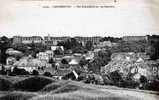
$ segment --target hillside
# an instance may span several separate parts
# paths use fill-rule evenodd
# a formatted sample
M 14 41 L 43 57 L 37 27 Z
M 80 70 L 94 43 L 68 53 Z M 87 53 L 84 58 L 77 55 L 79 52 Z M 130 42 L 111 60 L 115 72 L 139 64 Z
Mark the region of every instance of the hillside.
M 159 97 L 158 92 L 148 91 L 139 90 L 133 89 L 120 88 L 113 86 L 103 86 L 99 85 L 87 84 L 79 82 L 71 81 L 66 81 L 64 80 L 58 81 L 50 78 L 40 77 L 44 80 L 50 80 L 50 82 L 48 85 L 44 84 L 43 88 L 33 92 L 29 91 L 28 90 L 28 89 L 22 91 L 20 90 L 16 91 L 11 90 L 7 92 L 5 91 L 1 91 L 0 94 L 0 100 L 158 100 Z M 12 83 L 14 87 L 14 84 L 21 84 L 27 80 L 32 80 L 30 81 L 34 82 L 34 77 L 33 77 L 19 81 L 19 83 Z M 36 80 L 37 82 L 37 78 L 35 78 Z M 21 88 L 21 87 L 22 86 L 18 87 Z

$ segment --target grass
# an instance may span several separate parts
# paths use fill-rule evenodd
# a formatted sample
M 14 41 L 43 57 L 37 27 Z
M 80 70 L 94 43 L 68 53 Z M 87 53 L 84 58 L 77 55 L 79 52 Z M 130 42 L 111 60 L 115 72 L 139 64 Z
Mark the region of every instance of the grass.
M 22 92 L 15 91 L 10 93 L 9 93 L 4 96 L 0 97 L 0 100 L 27 100 L 35 96 L 37 96 L 37 94 L 36 93 Z
M 13 83 L 7 79 L 5 78 L 0 77 L 0 91 L 6 91 L 10 90 L 11 87 Z
M 67 82 L 69 81 L 61 80 L 63 81 L 59 81 L 46 85 L 42 90 L 41 88 L 41 92 L 50 92 L 55 90 L 69 83 Z
M 31 77 L 18 82 L 14 84 L 13 84 L 12 88 L 15 90 L 28 91 L 38 91 L 45 87 L 47 85 L 56 81 L 51 78 L 39 76 L 33 76 L 35 77 Z
M 123 97 L 119 97 L 112 95 L 114 94 L 108 93 L 106 93 L 102 92 L 104 93 L 94 90 L 95 91 L 91 90 L 92 91 L 88 90 L 80 90 L 76 91 L 67 93 L 58 94 L 50 95 L 48 94 L 46 95 L 33 98 L 30 100 L 127 100 L 127 99 Z
M 5 78 L 0 77 L 0 79 L 5 79 L 6 82 L 11 82 L 11 89 L 17 90 L 19 91 L 0 91 L 0 100 L 143 100 L 143 96 L 144 98 L 144 100 L 158 100 L 159 96 L 155 93 L 150 93 L 149 91 L 145 92 L 144 90 L 138 90 L 132 89 L 120 88 L 113 86 L 103 86 L 99 85 L 87 84 L 79 82 L 62 80 L 60 81 L 55 80 L 52 78 L 41 76 L 22 77 L 21 79 L 18 79 L 18 77 L 14 77 L 13 79 L 7 76 L 3 77 Z M 10 84 L 8 89 L 10 90 Z M 10 80 L 14 80 L 13 82 Z

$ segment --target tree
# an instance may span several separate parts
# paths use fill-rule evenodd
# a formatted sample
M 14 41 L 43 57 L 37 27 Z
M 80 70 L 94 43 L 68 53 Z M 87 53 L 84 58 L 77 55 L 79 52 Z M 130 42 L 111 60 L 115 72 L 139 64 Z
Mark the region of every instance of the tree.
M 111 52 L 108 50 L 104 50 L 106 51 L 99 51 L 97 56 L 95 56 L 95 58 L 92 62 L 88 64 L 88 67 L 89 71 L 93 71 L 95 73 L 99 74 L 101 71 L 101 67 L 105 66 L 106 65 L 107 65 L 110 60 Z
M 68 61 L 66 59 L 62 59 L 61 62 L 63 64 L 68 64 Z
M 82 47 L 81 43 L 79 43 L 75 38 L 71 38 L 69 39 L 68 39 L 64 41 L 58 42 L 57 46 L 58 45 L 59 46 L 63 46 L 65 50 L 72 50 L 74 54 L 75 53 L 80 53 L 85 51 L 86 50 Z
M 149 36 L 149 38 L 150 38 L 148 42 L 148 46 L 146 50 L 146 52 L 149 56 L 150 54 L 150 58 L 153 60 L 159 59 L 159 44 L 158 46 L 159 42 L 159 36 L 158 36 L 152 35 L 154 36 Z
M 63 49 L 62 51 L 61 47 L 58 47 L 54 52 L 54 54 L 59 55 L 63 55 Z
M 5 64 L 6 62 L 7 54 L 5 53 L 7 49 L 11 46 L 10 41 L 10 39 L 4 36 L 0 38 L 0 63 Z
M 84 58 L 82 58 L 79 63 L 79 65 L 83 67 L 84 65 L 88 64 L 88 61 Z
M 52 77 L 52 74 L 49 72 L 44 72 L 44 74 L 43 75 L 48 77 Z
M 86 44 L 86 46 L 85 46 L 87 50 L 92 50 L 93 46 L 93 45 L 92 41 L 87 41 Z
M 39 75 L 39 72 L 37 70 L 33 70 L 32 75 Z

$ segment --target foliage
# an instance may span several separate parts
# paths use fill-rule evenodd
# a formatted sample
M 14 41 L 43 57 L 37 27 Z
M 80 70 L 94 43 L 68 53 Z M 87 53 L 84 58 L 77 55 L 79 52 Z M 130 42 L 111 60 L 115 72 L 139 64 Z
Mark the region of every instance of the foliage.
M 98 74 L 99 72 L 100 74 L 101 68 L 102 67 L 106 65 L 107 65 L 110 60 L 111 52 L 108 50 L 104 50 L 106 51 L 99 51 L 97 56 L 95 57 L 94 61 L 88 64 L 88 68 L 90 71 L 94 71 L 93 72 Z
M 87 41 L 85 47 L 87 50 L 92 50 L 93 49 L 93 45 L 92 41 Z
M 0 91 L 6 91 L 10 90 L 10 89 L 12 85 L 12 83 L 8 80 L 4 78 L 0 78 Z
M 83 58 L 79 61 L 79 65 L 83 67 L 84 66 L 88 64 L 89 62 L 84 58 Z
M 68 64 L 68 61 L 66 59 L 62 59 L 61 62 L 63 64 Z
M 45 45 L 41 44 L 38 44 L 32 43 L 30 44 L 14 44 L 12 47 L 15 49 L 23 52 L 25 56 L 32 55 L 34 57 L 36 57 L 36 53 L 45 51 L 47 48 Z
M 100 42 L 106 41 L 117 42 L 121 41 L 122 39 L 121 38 L 109 37 L 105 37 L 101 39 L 100 38 Z
M 146 52 L 149 56 L 150 54 L 150 58 L 153 60 L 159 59 L 159 44 L 158 46 L 159 42 L 159 37 L 157 40 L 153 40 L 153 39 L 149 41 L 149 45 L 146 50 Z
M 4 36 L 0 38 L 0 63 L 5 64 L 6 62 L 7 54 L 5 53 L 7 49 L 11 47 L 11 44 L 10 39 Z
M 12 74 L 17 75 L 29 75 L 29 71 L 28 73 L 25 69 L 20 69 L 16 67 L 13 69 L 13 70 Z
M 86 50 L 82 45 L 82 44 L 78 42 L 75 38 L 72 38 L 68 39 L 64 41 L 59 42 L 57 45 L 59 46 L 63 46 L 66 51 L 68 50 L 72 50 L 73 53 L 82 53 L 86 52 Z
M 37 70 L 33 70 L 32 75 L 39 75 L 39 72 Z
M 44 74 L 43 75 L 48 77 L 52 77 L 52 74 L 49 72 L 44 72 Z
M 54 80 L 44 77 L 34 76 L 36 77 L 31 77 L 18 82 L 14 84 L 13 83 L 13 87 L 15 90 L 30 91 L 39 91 L 40 90 L 48 84 L 52 83 L 53 81 L 54 83 Z
M 146 49 L 148 44 L 147 43 L 146 41 L 126 41 L 128 42 L 124 41 L 120 41 L 118 46 L 111 48 L 111 50 L 113 53 L 120 52 L 145 52 Z

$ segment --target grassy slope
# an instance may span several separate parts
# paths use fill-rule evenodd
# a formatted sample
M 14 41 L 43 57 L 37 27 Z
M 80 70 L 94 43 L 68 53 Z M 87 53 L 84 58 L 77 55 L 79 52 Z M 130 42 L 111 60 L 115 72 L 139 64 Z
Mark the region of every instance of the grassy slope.
M 70 82 L 65 83 L 64 81 L 65 85 L 61 85 L 61 87 L 55 88 L 57 89 L 50 91 L 49 89 L 49 93 L 48 93 L 44 95 L 39 96 L 32 99 L 30 100 L 158 100 L 159 96 L 155 95 L 153 92 L 149 93 L 149 91 L 143 92 L 145 91 L 139 91 L 127 89 L 124 89 L 111 86 L 107 86 L 91 85 L 86 84 L 78 82 L 68 81 Z M 54 87 L 54 84 L 50 84 L 48 88 Z
M 42 89 L 41 90 L 36 92 L 16 91 L 4 92 L 0 92 L 0 100 L 158 100 L 159 96 L 155 94 L 157 92 L 146 91 L 131 89 L 125 89 L 112 86 L 104 86 L 96 85 L 86 84 L 79 82 L 70 81 L 66 81 L 62 80 L 64 81 L 55 81 L 52 83 L 47 85 Z M 26 78 L 19 79 L 16 77 L 13 78 L 9 77 L 10 78 L 6 80 L 14 80 L 14 83 L 20 82 L 26 80 Z M 51 78 L 50 78 L 42 77 L 51 80 L 53 79 Z

